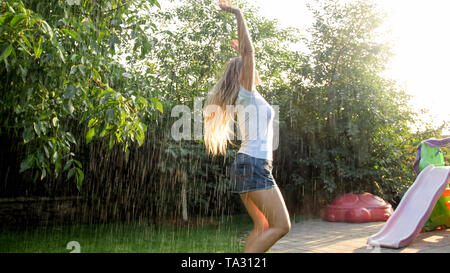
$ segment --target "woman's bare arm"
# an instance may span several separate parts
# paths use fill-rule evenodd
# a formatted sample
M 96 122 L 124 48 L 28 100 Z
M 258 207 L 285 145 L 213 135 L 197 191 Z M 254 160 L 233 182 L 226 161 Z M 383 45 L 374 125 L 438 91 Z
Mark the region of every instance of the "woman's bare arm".
M 238 26 L 239 48 L 239 52 L 240 52 L 243 65 L 241 75 L 240 82 L 243 87 L 249 91 L 253 91 L 254 79 L 255 64 L 254 55 L 254 51 L 250 36 L 248 30 L 248 29 L 243 16 L 240 10 L 235 13 L 237 20 Z
M 219 0 L 219 6 L 224 10 L 235 14 L 237 21 L 238 28 L 239 48 L 239 52 L 241 56 L 243 66 L 241 74 L 240 83 L 244 88 L 250 91 L 253 91 L 255 68 L 254 51 L 253 47 L 246 23 L 242 13 L 239 9 L 232 6 L 230 0 Z

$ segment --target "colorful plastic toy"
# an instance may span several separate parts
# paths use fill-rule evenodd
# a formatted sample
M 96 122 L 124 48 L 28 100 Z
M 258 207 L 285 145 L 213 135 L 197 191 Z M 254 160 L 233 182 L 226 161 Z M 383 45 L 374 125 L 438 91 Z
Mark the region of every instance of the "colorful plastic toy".
M 358 194 L 348 193 L 337 198 L 329 205 L 326 208 L 322 213 L 322 218 L 325 220 L 335 222 L 355 222 L 359 223 L 366 222 L 385 221 L 392 215 L 393 211 L 392 206 L 379 197 L 368 193 Z
M 374 246 L 393 248 L 401 248 L 410 244 L 417 236 L 421 230 L 431 230 L 438 226 L 444 226 L 448 225 L 449 214 L 448 199 L 449 191 L 447 191 L 450 180 L 450 166 L 443 166 L 443 156 L 440 147 L 450 147 L 450 138 L 440 140 L 432 139 L 422 142 L 418 149 L 416 159 L 414 163 L 414 168 L 418 176 L 413 184 L 404 195 L 401 201 L 392 215 L 383 227 L 379 232 L 369 237 L 367 243 Z
M 419 163 L 419 171 L 421 171 L 429 165 L 431 164 L 435 166 L 444 166 L 445 164 L 443 154 L 440 148 L 449 145 L 450 141 L 441 141 L 434 139 L 429 139 L 431 140 L 423 141 L 419 146 L 416 159 Z M 442 196 L 438 200 L 432 212 L 430 217 L 424 225 L 422 229 L 424 231 L 430 231 L 434 230 L 438 228 L 445 228 L 450 227 L 450 188 L 448 185 Z

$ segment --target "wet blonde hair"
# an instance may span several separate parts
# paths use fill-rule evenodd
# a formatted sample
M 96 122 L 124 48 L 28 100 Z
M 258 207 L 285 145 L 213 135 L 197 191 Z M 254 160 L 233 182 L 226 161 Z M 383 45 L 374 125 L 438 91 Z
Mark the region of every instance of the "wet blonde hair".
M 235 104 L 240 88 L 240 78 L 242 67 L 242 62 L 240 58 L 233 58 L 227 65 L 225 72 L 214 87 L 210 91 L 207 98 L 204 110 L 204 142 L 209 153 L 213 155 L 221 154 L 225 155 L 228 144 L 231 143 L 231 137 L 233 133 L 230 126 L 234 123 L 234 110 L 232 106 Z

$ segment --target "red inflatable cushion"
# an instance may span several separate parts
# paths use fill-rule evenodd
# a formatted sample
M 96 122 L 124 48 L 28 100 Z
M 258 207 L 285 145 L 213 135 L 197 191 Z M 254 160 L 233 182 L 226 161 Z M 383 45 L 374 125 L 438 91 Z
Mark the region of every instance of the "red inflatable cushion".
M 367 222 L 386 221 L 392 215 L 393 211 L 392 206 L 379 197 L 369 193 L 357 194 L 349 193 L 336 198 L 331 204 L 326 207 L 322 214 L 322 218 L 325 220 L 335 222 L 359 222 L 357 223 Z

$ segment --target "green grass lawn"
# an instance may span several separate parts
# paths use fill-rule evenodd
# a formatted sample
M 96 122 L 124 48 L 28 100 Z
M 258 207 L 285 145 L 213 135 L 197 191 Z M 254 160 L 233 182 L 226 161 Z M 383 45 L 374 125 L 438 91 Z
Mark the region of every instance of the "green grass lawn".
M 80 252 L 85 253 L 189 253 L 211 253 L 220 252 L 231 253 L 242 252 L 245 236 L 252 228 L 252 223 L 248 214 L 229 216 L 201 225 L 197 224 L 193 226 L 172 224 L 168 223 L 156 226 L 152 224 L 134 223 L 82 224 L 70 225 L 54 225 L 31 227 L 18 229 L 2 228 L 0 232 L 0 253 L 68 253 L 72 250 L 65 249 L 69 241 L 77 241 L 80 245 Z M 304 217 L 294 215 L 291 222 L 297 222 Z
M 212 224 L 208 224 L 192 226 L 168 224 L 156 226 L 152 224 L 132 223 L 87 224 L 39 226 L 20 230 L 8 228 L 0 230 L 0 253 L 67 253 L 72 250 L 65 249 L 69 241 L 78 241 L 82 253 L 92 252 L 109 253 L 114 252 L 124 253 L 155 252 L 159 253 L 170 252 L 242 252 L 242 239 L 246 232 L 252 229 L 251 219 L 246 215 L 239 215 L 216 221 Z

